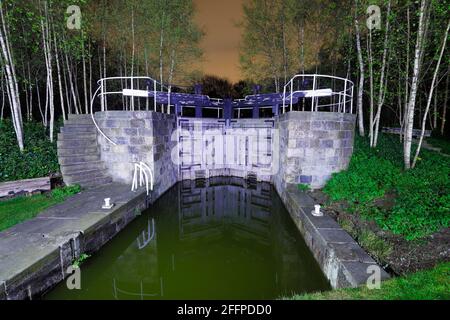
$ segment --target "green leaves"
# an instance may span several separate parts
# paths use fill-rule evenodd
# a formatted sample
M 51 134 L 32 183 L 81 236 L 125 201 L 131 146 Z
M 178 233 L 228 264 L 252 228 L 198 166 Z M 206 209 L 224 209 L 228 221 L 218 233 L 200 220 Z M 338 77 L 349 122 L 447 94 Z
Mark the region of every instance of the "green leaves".
M 450 226 L 450 159 L 437 153 L 425 150 L 423 152 L 423 159 L 414 170 L 402 171 L 401 146 L 397 137 L 382 135 L 377 149 L 370 149 L 365 139 L 357 137 L 355 143 L 355 150 L 348 170 L 334 175 L 323 191 L 328 194 L 333 201 L 347 201 L 350 205 L 350 209 L 376 221 L 381 227 L 394 233 L 402 235 L 408 240 L 418 239 Z M 395 202 L 392 208 L 379 207 L 376 200 L 384 198 L 387 192 L 395 194 Z
M 25 150 L 22 154 L 17 145 L 12 124 L 10 120 L 5 120 L 0 123 L 0 181 L 8 181 L 33 178 L 43 177 L 59 171 L 59 167 L 57 157 L 56 142 L 51 144 L 47 136 L 45 128 L 40 123 L 34 122 L 24 123 Z M 54 132 L 59 132 L 57 127 Z

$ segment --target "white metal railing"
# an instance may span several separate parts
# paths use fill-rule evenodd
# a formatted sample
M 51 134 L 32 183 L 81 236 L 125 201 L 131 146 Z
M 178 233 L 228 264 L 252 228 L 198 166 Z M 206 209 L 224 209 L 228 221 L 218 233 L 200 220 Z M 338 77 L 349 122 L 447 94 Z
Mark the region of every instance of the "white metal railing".
M 113 291 L 113 295 L 116 300 L 119 300 L 119 294 L 126 296 L 135 297 L 140 297 L 142 301 L 144 298 L 161 296 L 162 298 L 163 296 L 163 279 L 164 278 L 160 277 L 160 292 L 158 293 L 145 293 L 144 290 L 144 285 L 143 281 L 140 281 L 140 292 L 132 292 L 125 290 L 119 288 L 116 283 L 116 279 L 114 277 L 113 280 L 113 285 L 112 289 Z
M 312 74 L 297 74 L 284 86 L 283 93 L 283 113 L 285 113 L 288 106 L 290 112 L 293 111 L 294 99 L 302 98 L 307 99 L 311 99 L 311 110 L 316 112 L 324 108 L 329 108 L 331 111 L 345 113 L 353 113 L 353 105 L 354 83 L 349 80 L 344 78 L 326 75 Z M 321 100 L 328 100 L 328 103 L 321 103 Z M 287 105 L 287 101 L 290 103 Z
M 151 221 L 152 222 L 150 225 L 150 220 L 148 220 L 148 223 L 147 230 L 142 231 L 141 235 L 136 238 L 138 249 L 141 250 L 143 249 L 155 239 L 156 231 L 154 218 L 152 218 Z M 142 243 L 141 241 L 141 237 L 142 235 Z
M 132 186 L 131 191 L 136 191 L 139 187 L 146 186 L 147 195 L 149 195 L 150 191 L 153 191 L 154 185 L 154 179 L 152 171 L 148 165 L 141 161 L 141 162 L 137 163 L 134 163 L 134 170 Z

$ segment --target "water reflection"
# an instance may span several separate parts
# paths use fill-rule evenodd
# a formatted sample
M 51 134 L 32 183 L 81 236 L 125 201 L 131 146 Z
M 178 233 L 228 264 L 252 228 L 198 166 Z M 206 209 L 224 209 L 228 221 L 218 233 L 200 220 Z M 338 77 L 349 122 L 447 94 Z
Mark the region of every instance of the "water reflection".
M 265 183 L 250 185 L 244 180 L 236 178 L 215 178 L 196 182 L 185 181 L 178 184 L 168 192 L 145 214 L 130 225 L 82 267 L 82 291 L 68 291 L 62 284 L 50 293 L 46 298 L 68 299 L 272 299 L 284 294 L 297 293 L 328 289 L 328 284 L 290 219 L 279 198 L 270 185 Z

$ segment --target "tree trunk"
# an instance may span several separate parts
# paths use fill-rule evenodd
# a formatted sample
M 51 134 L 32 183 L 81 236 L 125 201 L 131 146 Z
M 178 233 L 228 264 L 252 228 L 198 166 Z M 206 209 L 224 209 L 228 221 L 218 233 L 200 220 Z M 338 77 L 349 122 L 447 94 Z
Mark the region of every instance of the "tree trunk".
M 61 71 L 59 57 L 59 52 L 57 42 L 56 35 L 54 32 L 54 40 L 55 54 L 55 58 L 57 70 L 58 81 L 60 98 L 61 109 L 63 118 L 65 120 L 67 119 L 66 116 L 64 101 L 63 87 L 61 75 Z
M 367 49 L 369 61 L 369 81 L 370 93 L 369 122 L 369 132 L 370 144 L 371 148 L 373 146 L 374 136 L 374 131 L 373 133 L 374 125 L 374 85 L 373 81 L 374 76 L 373 71 L 373 63 L 372 40 L 372 32 L 370 28 L 369 30 L 369 40 L 367 44 Z
M 47 0 L 44 3 L 45 25 L 43 20 L 41 23 L 42 37 L 43 42 L 45 61 L 46 59 L 47 79 L 47 100 L 50 113 L 50 128 L 49 137 L 51 142 L 53 142 L 54 137 L 53 133 L 54 129 L 54 100 L 53 79 L 52 60 L 51 39 L 49 15 L 48 9 L 49 11 Z M 46 112 L 45 116 L 48 114 Z
M 355 20 L 356 36 L 357 48 L 359 67 L 360 75 L 359 79 L 358 94 L 357 100 L 358 120 L 358 127 L 360 136 L 365 136 L 364 124 L 363 101 L 364 86 L 365 74 L 364 67 L 364 63 L 362 55 L 361 42 L 360 36 L 359 25 L 357 20 Z
M 0 13 L 2 25 L 0 32 L 0 43 L 3 57 L 1 62 L 6 72 L 7 86 L 10 99 L 10 103 L 11 113 L 13 123 L 19 148 L 21 152 L 24 150 L 23 137 L 23 125 L 17 78 L 15 72 L 14 62 L 9 41 L 8 32 L 3 12 L 3 6 L 1 1 L 0 3 Z
M 425 111 L 422 122 L 422 128 L 418 146 L 413 160 L 412 167 L 413 168 L 415 167 L 420 151 L 423 141 L 426 125 L 427 116 L 429 111 L 437 78 L 439 71 L 440 65 L 445 49 L 448 35 L 450 27 L 450 22 L 449 20 L 446 30 L 438 61 L 434 72 L 433 79 L 431 85 L 427 103 Z
M 88 92 L 87 83 L 87 74 L 86 59 L 85 46 L 84 41 L 85 43 L 84 34 L 82 30 L 82 37 L 81 41 L 82 49 L 82 58 L 83 78 L 83 87 L 84 95 L 85 113 L 88 114 L 89 114 Z
M 416 100 L 417 90 L 421 67 L 420 61 L 421 61 L 423 47 L 422 44 L 424 40 L 424 30 L 427 5 L 427 0 L 422 0 L 421 2 L 419 22 L 418 30 L 415 49 L 414 62 L 413 73 L 410 93 L 407 110 L 407 115 L 405 119 L 406 123 L 405 124 L 404 152 L 404 163 L 405 169 L 411 169 L 411 156 L 412 136 L 414 121 L 414 115 Z
M 388 1 L 388 6 L 386 20 L 385 33 L 383 53 L 382 64 L 380 79 L 378 99 L 377 108 L 377 113 L 375 117 L 375 126 L 373 143 L 372 147 L 376 147 L 378 140 L 379 126 L 381 118 L 381 111 L 384 104 L 386 93 L 386 87 L 387 83 L 385 81 L 385 77 L 387 61 L 388 50 L 389 40 L 388 42 L 389 36 L 389 18 L 391 10 L 391 0 Z
M 441 126 L 440 131 L 442 136 L 444 135 L 446 120 L 446 116 L 448 100 L 449 84 L 450 66 L 450 64 L 449 64 L 447 69 L 446 84 L 446 88 L 444 102 L 442 109 L 443 109 L 442 114 Z

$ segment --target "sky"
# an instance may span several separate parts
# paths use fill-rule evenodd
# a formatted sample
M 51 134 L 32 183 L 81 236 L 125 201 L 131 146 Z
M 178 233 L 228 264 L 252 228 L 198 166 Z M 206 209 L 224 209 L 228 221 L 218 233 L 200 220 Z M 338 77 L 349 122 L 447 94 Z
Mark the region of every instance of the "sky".
M 206 34 L 200 45 L 205 53 L 201 64 L 201 68 L 205 74 L 215 75 L 226 78 L 235 83 L 242 78 L 239 66 L 239 45 L 241 37 L 241 29 L 235 25 L 242 20 L 243 9 L 242 11 L 242 5 L 246 0 L 194 0 L 196 11 L 196 21 Z

